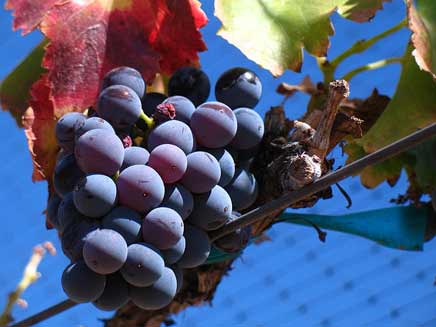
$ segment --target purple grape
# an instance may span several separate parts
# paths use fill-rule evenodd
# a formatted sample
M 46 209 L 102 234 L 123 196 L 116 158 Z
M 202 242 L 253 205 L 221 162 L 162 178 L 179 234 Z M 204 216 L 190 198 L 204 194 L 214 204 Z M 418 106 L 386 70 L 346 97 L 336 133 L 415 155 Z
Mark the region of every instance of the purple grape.
M 241 228 L 240 228 L 233 232 L 215 241 L 214 244 L 217 248 L 225 252 L 230 253 L 237 253 L 246 247 L 250 239 L 251 231 L 251 226 L 246 226 Z M 230 219 L 226 223 L 226 224 L 230 223 L 239 218 L 241 214 L 237 212 L 233 212 Z
M 164 183 L 174 183 L 181 179 L 185 172 L 187 168 L 187 159 L 185 153 L 181 149 L 174 145 L 170 144 L 162 144 L 153 149 L 153 150 L 150 154 L 148 165 L 153 168 L 158 172 L 162 179 Z
M 81 113 L 75 112 L 71 112 L 66 114 L 60 118 L 56 125 L 55 132 L 58 143 L 62 148 L 68 152 L 73 151 L 74 147 L 75 135 L 75 131 L 83 125 L 87 117 Z
M 147 310 L 157 310 L 162 308 L 168 305 L 173 299 L 176 293 L 177 289 L 177 282 L 176 277 L 173 271 L 170 268 L 164 267 L 162 275 L 155 283 L 148 287 L 140 287 L 130 286 L 130 296 L 133 303 L 142 309 Z
M 152 168 L 144 165 L 134 165 L 123 170 L 118 178 L 116 183 L 119 197 L 119 203 L 124 206 L 128 207 L 139 212 L 146 212 L 153 208 L 159 206 L 163 199 L 165 190 L 163 181 L 156 171 Z
M 224 187 L 230 182 L 234 175 L 235 171 L 235 163 L 233 158 L 231 154 L 227 150 L 223 149 L 208 149 L 204 151 L 206 151 L 214 156 L 217 160 L 219 164 L 221 172 L 221 176 L 218 185 Z
M 129 286 L 123 278 L 120 273 L 114 273 L 106 276 L 106 284 L 103 292 L 99 298 L 93 302 L 94 306 L 101 310 L 107 311 L 111 311 L 116 310 L 120 308 L 126 304 L 129 300 Z
M 68 298 L 77 303 L 81 303 L 93 301 L 100 297 L 104 290 L 106 282 L 106 276 L 98 274 L 88 268 L 83 261 L 78 261 L 67 266 L 63 272 L 61 281 L 62 287 Z
M 210 84 L 209 79 L 205 73 L 199 69 L 192 67 L 182 67 L 175 72 L 170 79 L 168 85 L 168 92 L 170 96 L 179 95 L 184 96 L 194 103 L 195 107 L 206 101 L 209 95 L 210 91 Z
M 253 108 L 258 102 L 261 96 L 262 90 L 262 85 L 257 75 L 253 72 L 245 68 L 236 67 L 224 72 L 219 78 L 215 87 L 215 95 L 217 100 L 226 104 L 233 109 L 243 107 Z
M 173 270 L 174 273 L 176 278 L 177 284 L 176 294 L 180 291 L 183 286 L 183 269 L 176 265 L 172 265 L 172 266 L 168 267 Z
M 193 113 L 195 111 L 195 107 L 193 103 L 187 98 L 183 96 L 181 96 L 175 95 L 177 96 L 172 96 L 163 101 L 162 105 L 172 105 L 174 108 L 176 113 L 175 118 L 175 119 L 183 122 L 187 124 L 189 124 Z
M 58 222 L 59 226 L 58 231 L 62 233 L 70 224 L 74 224 L 87 219 L 87 217 L 80 213 L 77 209 L 74 203 L 74 197 L 72 192 L 66 195 L 63 199 L 59 205 L 57 215 Z
M 175 120 L 171 120 L 164 123 L 158 126 L 152 130 L 148 137 L 148 147 L 149 151 L 151 151 L 158 146 L 164 144 L 173 144 L 181 149 L 187 154 L 191 153 L 194 149 L 194 139 L 193 135 L 189 126 L 184 123 L 180 121 Z
M 186 244 L 185 238 L 182 236 L 178 242 L 174 245 L 168 249 L 164 250 L 161 251 L 163 257 L 166 264 L 169 265 L 176 263 L 182 256 L 185 250 Z
M 126 86 L 120 85 L 114 85 L 106 88 L 99 95 L 97 102 L 97 111 L 99 116 L 107 121 L 116 129 L 121 129 L 122 130 L 133 126 L 140 117 L 142 113 L 142 105 L 140 99 L 134 90 Z
M 190 215 L 193 209 L 194 203 L 193 197 L 191 193 L 185 188 L 179 184 L 165 185 L 165 195 L 161 206 L 170 208 L 176 211 L 181 217 L 184 220 Z
M 152 285 L 155 282 L 161 277 L 165 266 L 164 261 L 159 252 L 159 251 L 148 245 L 143 243 L 137 243 L 135 244 L 131 244 L 128 248 L 128 253 L 126 262 L 120 271 L 126 281 L 130 284 L 139 287 L 143 287 Z
M 143 165 L 147 164 L 150 155 L 148 151 L 145 149 L 141 147 L 136 146 L 132 146 L 124 149 L 124 159 L 121 167 L 121 171 L 128 167 L 135 165 Z
M 157 106 L 167 99 L 167 96 L 163 94 L 155 92 L 151 92 L 144 95 L 142 99 L 142 106 L 143 110 L 148 116 L 152 116 L 155 112 Z
M 117 196 L 117 189 L 115 184 L 112 179 L 107 176 L 98 174 L 92 174 L 94 175 L 89 175 L 79 181 L 73 193 L 75 206 L 79 212 L 86 216 L 96 218 L 103 216 L 109 212 L 116 204 Z
M 250 149 L 256 147 L 261 141 L 263 137 L 264 133 L 264 123 L 262 119 L 258 113 L 251 109 L 247 108 L 239 108 L 234 111 L 237 121 L 237 132 L 234 138 L 231 143 L 231 146 L 237 149 Z
M 204 193 L 210 191 L 219 181 L 221 176 L 220 165 L 213 155 L 202 151 L 198 151 L 190 154 L 187 157 L 188 164 L 187 169 L 181 181 L 181 182 L 187 189 L 193 193 Z
M 184 227 L 183 221 L 179 214 L 173 209 L 162 207 L 151 210 L 145 217 L 142 224 L 142 235 L 145 242 L 155 246 L 159 249 L 167 249 L 175 245 L 183 235 Z
M 99 228 L 99 223 L 98 225 L 95 221 L 84 220 L 71 224 L 65 228 L 61 236 L 61 241 L 62 249 L 65 255 L 72 261 L 76 261 L 83 258 L 83 246 L 87 235 Z
M 117 85 L 123 85 L 128 87 L 132 89 L 140 98 L 143 97 L 145 90 L 145 83 L 141 75 L 138 71 L 134 69 L 129 67 L 122 66 L 113 69 L 107 73 L 103 79 L 102 90 L 110 86 Z
M 48 201 L 46 212 L 46 216 L 48 221 L 54 228 L 58 230 L 59 229 L 59 225 L 58 216 L 57 214 L 59 206 L 62 200 L 56 193 L 55 193 L 50 196 L 50 197 Z
M 83 178 L 86 174 L 81 170 L 77 164 L 74 154 L 70 154 L 61 159 L 61 161 L 57 162 L 54 173 L 53 178 L 53 182 L 54 188 L 56 192 L 60 197 L 64 197 L 68 193 L 73 191 L 75 186 L 79 180 Z
M 116 135 L 104 129 L 95 129 L 87 132 L 80 137 L 77 141 L 75 149 L 75 157 L 80 168 L 87 174 L 102 174 L 110 176 L 114 175 L 120 168 L 122 164 L 124 156 L 124 148 L 122 143 Z
M 141 232 L 142 218 L 140 214 L 133 210 L 129 208 L 125 207 L 116 207 L 109 213 L 103 218 L 102 223 L 103 228 L 115 230 L 117 232 L 122 235 L 128 245 L 140 241 L 141 237 Z
M 208 102 L 199 106 L 192 115 L 190 125 L 193 133 L 198 143 L 203 146 L 210 148 L 220 148 L 225 146 L 231 142 L 237 131 L 237 123 L 236 118 L 232 110 L 225 104 L 218 102 Z
M 83 258 L 88 267 L 94 271 L 101 274 L 110 274 L 120 269 L 124 264 L 127 258 L 128 251 L 126 242 L 120 234 L 110 229 L 97 229 L 86 236 L 83 248 Z
M 206 231 L 214 230 L 220 227 L 231 217 L 232 207 L 232 200 L 226 191 L 222 187 L 217 185 L 209 192 L 197 195 L 194 198 L 194 209 L 188 220 L 190 223 Z
M 198 266 L 204 263 L 207 259 L 209 255 L 211 247 L 210 240 L 207 233 L 200 229 L 191 225 L 186 224 L 185 229 L 184 236 L 186 240 L 186 247 L 184 253 L 182 257 L 178 262 L 179 267 L 184 268 L 193 268 Z
M 242 210 L 247 208 L 253 204 L 256 201 L 258 193 L 258 185 L 256 180 L 253 174 L 244 169 L 237 168 L 233 179 L 225 188 L 232 200 L 234 210 Z
M 108 122 L 103 119 L 99 117 L 93 117 L 86 119 L 86 120 L 82 126 L 75 131 L 75 136 L 76 140 L 81 136 L 87 132 L 91 130 L 98 129 L 103 129 L 114 134 L 115 134 L 115 132 L 113 128 Z

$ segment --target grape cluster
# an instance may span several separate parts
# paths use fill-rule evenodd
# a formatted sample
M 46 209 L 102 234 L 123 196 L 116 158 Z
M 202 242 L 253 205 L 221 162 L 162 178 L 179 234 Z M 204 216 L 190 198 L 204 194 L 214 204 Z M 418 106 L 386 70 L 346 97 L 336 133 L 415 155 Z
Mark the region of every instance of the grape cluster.
M 178 70 L 169 81 L 169 97 L 158 93 L 145 93 L 146 86 L 139 72 L 129 67 L 119 67 L 109 72 L 104 78 L 96 106 L 85 114 L 74 112 L 65 114 L 56 124 L 56 135 L 60 148 L 53 178 L 55 192 L 50 198 L 47 211 L 48 220 L 59 232 L 64 253 L 71 261 L 62 274 L 62 287 L 70 299 L 76 302 L 91 302 L 101 310 L 115 310 L 130 300 L 140 308 L 154 310 L 168 305 L 182 286 L 184 269 L 197 267 L 207 260 L 212 245 L 207 233 L 239 217 L 238 211 L 246 209 L 255 202 L 258 192 L 257 181 L 248 168 L 264 133 L 262 118 L 252 109 L 260 98 L 261 84 L 254 72 L 241 68 L 230 69 L 221 76 L 215 87 L 216 101 L 205 102 L 210 92 L 209 78 L 200 69 L 188 67 Z M 250 234 L 249 228 L 243 228 L 215 242 L 214 246 L 226 252 L 238 252 L 247 244 Z

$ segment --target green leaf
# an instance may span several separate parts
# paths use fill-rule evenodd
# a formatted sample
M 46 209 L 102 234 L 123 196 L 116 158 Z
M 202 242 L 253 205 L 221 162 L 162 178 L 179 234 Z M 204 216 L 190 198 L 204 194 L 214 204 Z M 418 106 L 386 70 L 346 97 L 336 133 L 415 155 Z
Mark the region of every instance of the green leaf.
M 429 193 L 436 188 L 436 175 L 435 171 L 436 163 L 436 137 L 431 140 L 419 145 L 409 153 L 413 153 L 416 157 L 415 169 L 414 170 L 416 174 L 416 181 L 422 189 Z
M 2 109 L 9 111 L 16 120 L 18 125 L 22 126 L 21 118 L 25 111 L 29 106 L 28 101 L 30 98 L 30 88 L 35 81 L 39 79 L 40 75 L 45 71 L 41 66 L 42 59 L 45 51 L 44 48 L 48 42 L 44 39 L 1 83 L 0 88 L 0 100 Z
M 365 22 L 374 17 L 377 10 L 383 9 L 383 2 L 391 2 L 391 0 L 345 0 L 338 8 L 338 13 L 345 18 L 358 22 Z
M 413 31 L 412 40 L 415 50 L 413 54 L 419 66 L 424 70 L 432 74 L 433 78 L 436 78 L 436 1 L 432 0 L 416 0 L 416 8 L 413 4 L 412 0 L 407 0 L 408 14 L 408 21 L 410 29 Z

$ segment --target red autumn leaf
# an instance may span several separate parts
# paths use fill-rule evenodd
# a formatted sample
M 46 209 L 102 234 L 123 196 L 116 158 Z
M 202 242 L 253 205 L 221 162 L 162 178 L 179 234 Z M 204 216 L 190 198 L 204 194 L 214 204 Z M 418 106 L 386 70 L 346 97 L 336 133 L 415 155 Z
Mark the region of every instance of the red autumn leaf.
M 41 66 L 48 70 L 32 88 L 33 99 L 31 103 L 34 110 L 35 119 L 31 129 L 34 139 L 29 144 L 37 168 L 34 173 L 35 180 L 45 179 L 51 176 L 53 155 L 57 150 L 53 137 L 55 120 L 70 111 L 81 111 L 94 104 L 99 92 L 101 79 L 107 71 L 118 66 L 129 66 L 138 70 L 148 82 L 152 81 L 158 71 L 169 74 L 181 66 L 198 64 L 198 52 L 207 49 L 198 30 L 207 23 L 207 18 L 200 8 L 200 3 L 195 0 L 48 0 L 8 0 L 5 7 L 14 11 L 14 29 L 22 29 L 23 35 L 38 27 L 49 40 Z

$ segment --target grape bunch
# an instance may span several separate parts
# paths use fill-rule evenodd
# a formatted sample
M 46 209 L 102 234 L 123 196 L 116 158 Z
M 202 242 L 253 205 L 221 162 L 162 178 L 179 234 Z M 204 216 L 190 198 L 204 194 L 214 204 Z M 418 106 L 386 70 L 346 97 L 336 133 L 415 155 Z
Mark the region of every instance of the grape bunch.
M 219 78 L 215 88 L 216 101 L 206 102 L 210 91 L 209 79 L 200 69 L 189 67 L 180 69 L 169 80 L 169 97 L 158 93 L 146 93 L 146 86 L 139 72 L 129 67 L 119 67 L 109 72 L 102 81 L 102 88 L 94 108 L 89 109 L 86 114 L 75 112 L 65 114 L 57 123 L 55 133 L 60 148 L 53 177 L 54 192 L 49 201 L 47 211 L 48 222 L 59 232 L 63 251 L 71 261 L 62 274 L 62 287 L 69 298 L 77 303 L 90 302 L 102 310 L 116 310 L 130 300 L 142 309 L 155 310 L 168 305 L 183 285 L 183 269 L 194 268 L 206 262 L 212 245 L 207 233 L 239 218 L 239 211 L 249 208 L 255 201 L 258 193 L 257 181 L 248 169 L 264 133 L 263 119 L 252 109 L 260 99 L 261 85 L 257 76 L 247 69 L 235 68 L 226 72 Z M 215 242 L 213 246 L 230 253 L 238 252 L 249 242 L 250 228 L 243 228 Z

